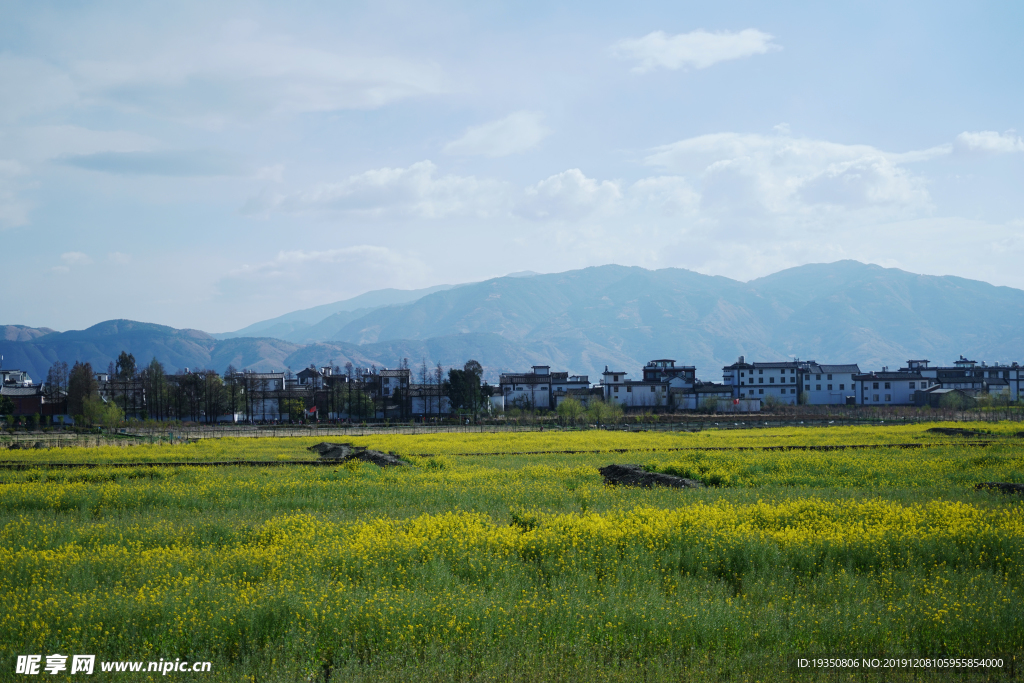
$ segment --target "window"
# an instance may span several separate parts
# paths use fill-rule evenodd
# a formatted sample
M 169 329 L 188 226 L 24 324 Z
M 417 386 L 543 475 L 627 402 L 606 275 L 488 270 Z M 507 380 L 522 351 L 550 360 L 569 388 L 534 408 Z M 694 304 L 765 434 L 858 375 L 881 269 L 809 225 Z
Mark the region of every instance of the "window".
M 828 374 L 827 377 L 828 380 L 832 380 L 833 378 L 834 377 L 830 374 Z
M 655 392 L 656 391 L 656 387 L 652 386 L 651 385 L 650 390 L 651 392 Z
M 740 377 L 744 377 L 745 376 L 744 372 L 740 372 Z
M 845 385 L 841 383 L 839 386 L 839 390 L 843 390 L 845 389 Z
M 816 384 L 815 386 L 815 390 L 819 391 L 821 390 L 821 386 L 820 384 Z
M 816 374 L 816 375 L 815 379 L 819 381 L 821 380 L 821 374 Z
M 873 401 L 877 402 L 878 400 L 879 402 L 879 395 L 875 394 L 874 396 L 873 394 Z
M 758 381 L 758 383 L 763 383 L 763 378 L 759 378 Z
M 827 390 L 831 391 L 833 387 L 831 384 L 828 384 L 827 386 Z
M 885 401 L 887 402 L 891 401 L 891 396 L 890 394 L 886 394 L 885 397 Z
M 763 394 L 764 392 L 764 390 L 763 389 L 759 389 L 758 392 L 759 394 Z
M 627 386 L 627 392 L 632 392 L 632 386 Z
M 909 388 L 912 389 L 916 388 L 915 387 L 915 382 L 911 381 L 909 384 Z
M 804 389 L 806 390 L 804 391 L 809 391 L 810 389 L 810 385 L 805 385 Z
M 759 369 L 758 372 L 759 374 L 763 374 L 763 369 Z
M 745 382 L 743 381 L 740 382 L 741 386 L 745 385 Z
M 879 384 L 878 382 L 874 382 L 873 385 L 873 389 L 877 389 L 879 388 Z
M 774 377 L 770 377 L 769 379 L 769 383 L 774 383 Z
M 614 387 L 614 392 L 618 393 L 617 392 L 619 391 L 619 387 L 617 386 Z
M 885 382 L 885 389 L 890 389 L 891 387 L 890 382 Z

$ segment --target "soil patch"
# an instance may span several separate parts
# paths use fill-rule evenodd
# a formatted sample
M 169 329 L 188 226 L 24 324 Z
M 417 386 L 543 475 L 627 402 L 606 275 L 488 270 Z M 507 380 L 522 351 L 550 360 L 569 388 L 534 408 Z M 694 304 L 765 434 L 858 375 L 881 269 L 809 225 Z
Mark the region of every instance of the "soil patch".
M 392 453 L 385 453 L 360 447 L 351 446 L 351 444 L 322 442 L 308 448 L 308 450 L 317 452 L 321 460 L 342 462 L 354 459 L 372 463 L 382 468 L 394 466 L 404 466 L 408 464 Z
M 927 429 L 927 432 L 953 436 L 980 436 L 985 433 L 975 430 L 959 428 L 935 427 Z
M 992 482 L 980 483 L 975 486 L 975 490 L 982 490 L 999 491 L 1006 494 L 1014 493 L 1024 495 L 1024 484 Z
M 598 470 L 608 484 L 645 487 L 662 486 L 678 488 L 701 488 L 705 485 L 698 481 L 667 474 L 647 472 L 640 465 L 632 464 L 621 465 L 613 464 Z

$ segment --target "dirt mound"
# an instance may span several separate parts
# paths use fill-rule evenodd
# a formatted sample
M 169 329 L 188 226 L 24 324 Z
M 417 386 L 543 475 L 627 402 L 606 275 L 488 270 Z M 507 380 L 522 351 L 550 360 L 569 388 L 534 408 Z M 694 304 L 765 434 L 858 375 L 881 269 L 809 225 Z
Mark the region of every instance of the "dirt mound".
M 954 436 L 979 436 L 984 433 L 977 430 L 958 428 L 935 427 L 927 429 L 926 432 Z
M 317 452 L 322 460 L 343 462 L 353 459 L 369 462 L 383 468 L 394 466 L 406 466 L 406 463 L 393 454 L 389 454 L 360 447 L 354 447 L 349 444 L 323 442 L 307 448 L 308 450 Z
M 975 486 L 975 490 L 982 490 L 999 491 L 1006 494 L 1015 493 L 1024 495 L 1024 484 L 990 482 L 986 483 L 980 483 Z
M 672 475 L 648 472 L 639 465 L 633 464 L 620 465 L 616 463 L 599 469 L 607 484 L 645 487 L 662 486 L 678 488 L 700 488 L 704 486 L 701 482 Z
M 322 442 L 309 447 L 307 450 L 314 451 L 318 453 L 322 459 L 339 460 L 346 460 L 351 456 L 352 448 L 347 444 Z

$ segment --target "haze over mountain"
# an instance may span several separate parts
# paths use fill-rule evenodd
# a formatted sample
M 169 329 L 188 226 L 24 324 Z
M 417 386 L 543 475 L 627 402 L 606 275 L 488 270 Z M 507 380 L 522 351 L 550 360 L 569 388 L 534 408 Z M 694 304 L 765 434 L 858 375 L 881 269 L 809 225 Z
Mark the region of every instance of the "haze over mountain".
M 332 336 L 334 331 L 350 321 L 378 308 L 410 302 L 437 291 L 450 289 L 453 285 L 440 285 L 427 288 L 414 290 L 385 289 L 372 291 L 341 301 L 292 312 L 270 319 L 258 322 L 233 332 L 211 334 L 215 339 L 226 339 L 240 337 L 267 336 L 298 342 L 314 341 Z
M 697 366 L 699 378 L 719 381 L 721 368 L 743 354 L 750 360 L 816 359 L 820 362 L 859 363 L 863 369 L 900 366 L 909 358 L 927 358 L 946 365 L 961 354 L 991 362 L 1019 362 L 1024 348 L 1024 291 L 951 276 L 929 276 L 850 261 L 796 267 L 745 283 L 681 269 L 652 270 L 610 265 L 546 275 L 510 276 L 423 293 L 387 290 L 257 323 L 239 331 L 291 328 L 305 343 L 267 337 L 232 337 L 122 320 L 105 322 L 83 331 L 52 333 L 30 339 L 0 342 L 6 366 L 27 369 L 38 381 L 53 360 L 87 360 L 101 370 L 124 349 L 133 352 L 141 364 L 155 356 L 172 371 L 186 367 L 297 369 L 313 364 L 396 366 L 405 357 L 414 365 L 459 365 L 471 357 L 480 361 L 492 381 L 499 372 L 541 363 L 598 379 L 605 364 L 639 377 L 640 367 L 649 359 L 666 357 Z M 385 303 L 405 296 L 407 303 Z

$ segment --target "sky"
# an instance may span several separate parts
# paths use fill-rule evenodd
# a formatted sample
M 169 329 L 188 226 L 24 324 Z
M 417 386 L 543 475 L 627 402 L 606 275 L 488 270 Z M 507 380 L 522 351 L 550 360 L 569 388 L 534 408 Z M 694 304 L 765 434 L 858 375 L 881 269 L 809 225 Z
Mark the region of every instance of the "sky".
M 554 272 L 610 263 L 656 268 L 677 267 L 746 281 L 801 264 L 851 259 L 928 274 L 955 275 L 1024 289 L 1024 40 L 1024 4 L 928 2 L 537 2 L 67 2 L 0 0 L 0 323 L 78 330 L 117 317 L 222 333 L 281 314 L 387 287 L 407 289 L 475 281 L 521 271 Z

